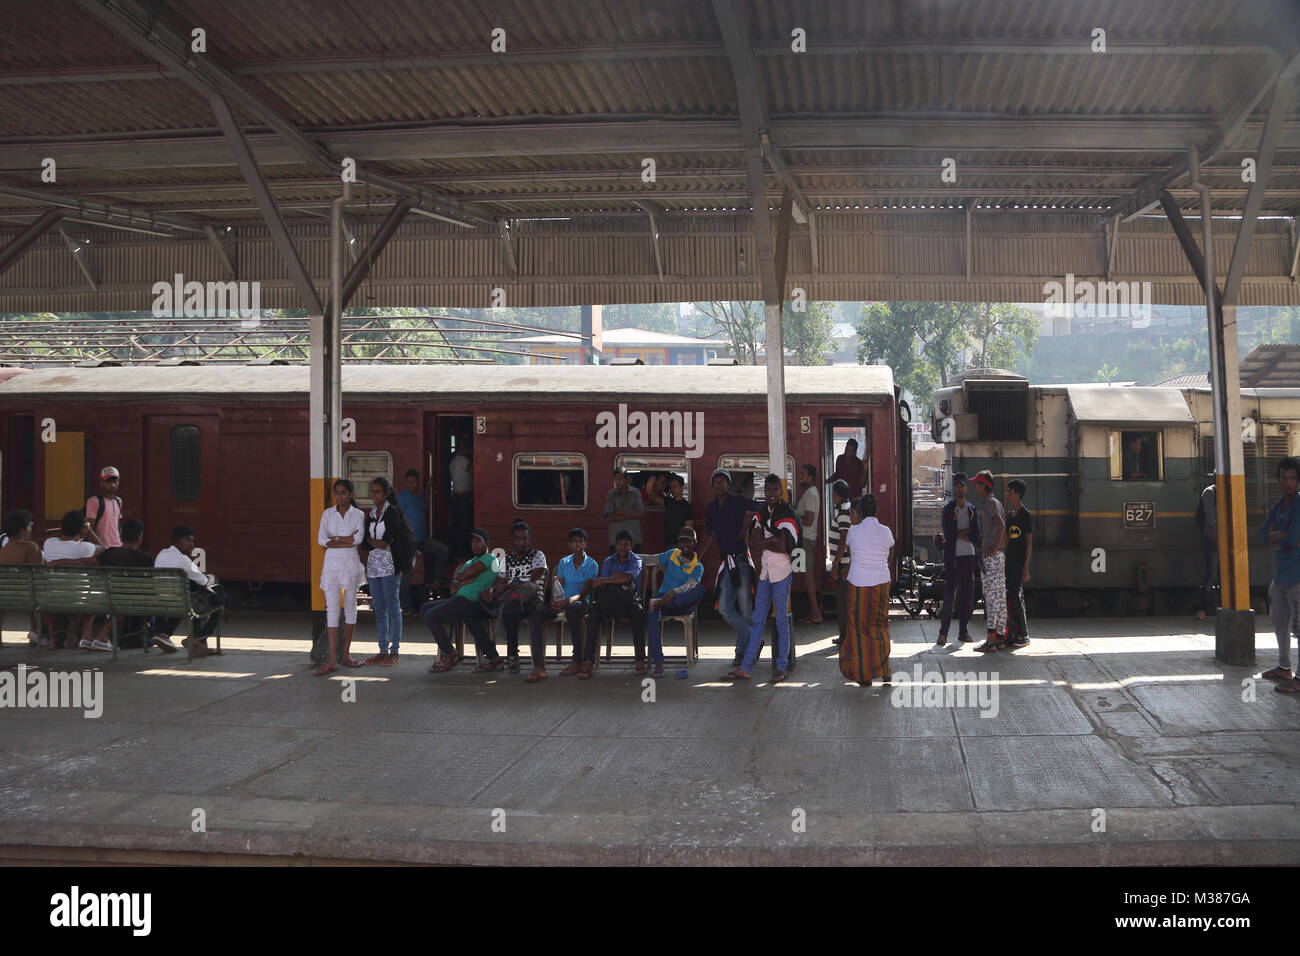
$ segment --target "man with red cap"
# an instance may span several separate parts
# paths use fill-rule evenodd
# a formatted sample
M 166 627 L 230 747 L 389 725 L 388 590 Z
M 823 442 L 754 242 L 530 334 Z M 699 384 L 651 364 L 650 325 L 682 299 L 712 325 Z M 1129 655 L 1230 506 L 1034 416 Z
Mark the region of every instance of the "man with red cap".
M 84 512 L 94 534 L 105 547 L 121 548 L 123 544 L 120 532 L 121 523 L 125 516 L 122 500 L 117 495 L 121 476 L 117 468 L 106 465 L 99 474 L 99 493 L 88 498 L 85 505 Z
M 1007 603 L 1005 554 L 1007 539 L 1005 511 L 1002 504 L 993 494 L 993 478 L 990 471 L 982 470 L 972 479 L 971 486 L 983 499 L 980 511 L 981 541 L 981 566 L 982 586 L 985 606 L 987 635 L 985 643 L 976 647 L 976 651 L 991 652 L 1004 645 L 1007 626 Z

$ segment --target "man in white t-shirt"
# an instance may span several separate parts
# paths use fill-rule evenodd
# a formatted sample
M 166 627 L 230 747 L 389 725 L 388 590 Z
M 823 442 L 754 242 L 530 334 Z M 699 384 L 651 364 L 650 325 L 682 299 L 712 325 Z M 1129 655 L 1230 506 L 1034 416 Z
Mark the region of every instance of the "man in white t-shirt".
M 89 528 L 83 511 L 71 509 L 62 516 L 59 536 L 46 540 L 42 552 L 46 564 L 95 564 L 95 557 L 104 550 L 103 546 L 83 539 Z M 64 646 L 71 649 L 77 627 L 81 628 L 81 636 L 78 647 L 88 650 L 112 650 L 112 645 L 107 641 L 95 641 L 91 639 L 93 615 L 73 615 L 69 617 Z M 52 643 L 55 630 L 53 616 L 47 616 L 49 632 Z
M 798 482 L 801 492 L 795 509 L 800 523 L 801 545 L 805 554 L 806 570 L 804 576 L 805 592 L 809 602 L 809 614 L 800 620 L 801 624 L 817 625 L 823 622 L 819 599 L 819 571 L 824 559 L 818 548 L 820 505 L 820 497 L 816 486 L 817 478 L 816 466 L 805 464 L 800 467 Z
M 199 570 L 192 558 L 196 548 L 195 532 L 187 526 L 179 525 L 172 530 L 172 546 L 159 552 L 154 562 L 154 568 L 173 568 L 185 571 L 190 583 L 190 598 L 193 609 L 198 616 L 195 622 L 195 638 L 185 637 L 182 642 L 196 658 L 221 652 L 208 650 L 206 640 L 216 629 L 225 597 L 214 577 Z M 167 619 L 158 621 L 158 630 L 170 638 L 181 619 Z
M 468 432 L 456 435 L 456 452 L 448 464 L 451 492 L 450 508 L 452 529 L 451 556 L 458 560 L 471 553 L 470 542 L 470 531 L 474 522 L 472 449 Z

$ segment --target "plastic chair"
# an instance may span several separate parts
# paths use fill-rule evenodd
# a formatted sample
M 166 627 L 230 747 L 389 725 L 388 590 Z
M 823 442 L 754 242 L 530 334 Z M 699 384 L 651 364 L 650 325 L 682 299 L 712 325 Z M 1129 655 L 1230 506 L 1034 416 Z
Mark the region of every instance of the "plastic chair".
M 612 660 L 612 644 L 614 632 L 618 624 L 630 624 L 629 618 L 611 618 L 606 621 L 605 628 L 605 655 L 604 659 L 607 663 Z M 647 592 L 646 588 L 651 569 L 657 565 L 657 554 L 642 555 L 642 569 L 639 581 L 639 591 L 644 601 L 644 596 Z
M 660 633 L 661 643 L 664 635 L 664 626 L 671 622 L 682 625 L 685 645 L 686 663 L 688 668 L 698 661 L 698 614 L 699 602 L 685 614 L 672 615 L 666 614 L 661 615 Z M 650 589 L 657 592 L 664 572 L 662 566 L 655 565 L 652 571 Z

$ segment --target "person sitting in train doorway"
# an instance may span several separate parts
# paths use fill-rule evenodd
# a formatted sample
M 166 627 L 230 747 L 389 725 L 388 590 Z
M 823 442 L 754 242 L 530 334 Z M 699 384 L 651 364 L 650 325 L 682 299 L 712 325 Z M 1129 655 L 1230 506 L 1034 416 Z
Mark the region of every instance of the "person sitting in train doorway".
M 533 670 L 524 680 L 529 683 L 537 683 L 547 678 L 545 663 L 545 625 L 563 613 L 574 643 L 574 659 L 568 670 L 571 675 L 581 672 L 581 658 L 589 611 L 588 598 L 593 588 L 593 580 L 599 576 L 600 566 L 587 552 L 588 537 L 584 529 L 576 527 L 569 531 L 570 554 L 565 556 L 558 564 L 553 583 L 553 593 L 549 602 L 537 608 L 529 618 L 531 651 Z
M 686 527 L 680 530 L 677 540 L 677 547 L 659 554 L 658 561 L 663 570 L 663 577 L 659 589 L 646 605 L 651 658 L 653 665 L 651 676 L 658 679 L 664 677 L 664 661 L 661 632 L 663 616 L 687 616 L 705 597 L 706 591 L 702 583 L 703 565 L 696 554 L 697 536 L 693 528 Z
M 819 521 L 821 506 L 820 497 L 816 487 L 817 475 L 816 467 L 810 464 L 804 464 L 799 469 L 798 484 L 802 492 L 795 508 L 800 524 L 801 537 L 800 543 L 805 555 L 805 571 L 804 575 L 805 591 L 809 604 L 809 613 L 798 621 L 803 625 L 819 625 L 823 623 L 819 598 L 819 572 L 824 564 L 818 545 L 819 535 Z
M 763 644 L 762 636 L 770 609 L 774 610 L 778 637 L 773 656 L 774 666 L 771 681 L 775 683 L 786 680 L 791 648 L 791 629 L 788 611 L 790 593 L 793 577 L 790 556 L 799 539 L 799 521 L 793 509 L 783 500 L 781 478 L 769 473 L 764 482 L 765 505 L 757 514 L 751 532 L 751 543 L 761 551 L 762 570 L 759 578 L 748 644 L 742 664 L 723 676 L 724 680 L 749 680 Z
M 318 527 L 318 545 L 325 548 L 319 585 L 325 594 L 328 646 L 327 655 L 315 672 L 319 677 L 336 671 L 340 660 L 348 666 L 358 665 L 350 655 L 350 647 L 357 619 L 357 590 L 367 579 L 357 550 L 365 535 L 365 515 L 354 503 L 354 486 L 349 479 L 337 479 L 331 487 L 335 504 L 323 511 Z M 341 659 L 339 655 L 339 638 L 340 610 L 345 624 Z
M 1006 558 L 1005 551 L 1007 539 L 1005 509 L 993 493 L 993 478 L 991 472 L 982 469 L 971 481 L 972 489 L 983 499 L 980 507 L 981 549 L 981 574 L 984 597 L 987 635 L 985 642 L 974 649 L 981 652 L 994 652 L 1001 646 L 1005 646 L 1007 622 Z
M 615 552 L 618 535 L 625 530 L 631 535 L 633 544 L 632 550 L 639 553 L 642 546 L 642 539 L 641 519 L 644 513 L 644 506 L 641 494 L 638 490 L 631 488 L 628 476 L 622 467 L 616 467 L 613 471 L 614 487 L 607 492 L 603 516 L 609 520 L 608 542 L 610 555 Z
M 546 578 L 548 567 L 546 556 L 542 551 L 531 546 L 529 524 L 521 518 L 516 518 L 511 527 L 512 550 L 507 553 L 503 573 L 484 596 L 485 601 L 497 603 L 507 639 L 506 669 L 508 673 L 520 673 L 518 636 L 520 621 L 530 618 L 541 603 L 541 588 Z
M 451 512 L 452 538 L 450 546 L 450 555 L 458 560 L 467 555 L 473 556 L 473 549 L 470 537 L 474 518 L 473 471 L 471 439 L 469 433 L 459 433 L 455 440 L 456 453 L 447 465 L 451 490 L 450 508 Z
M 1022 501 L 1027 487 L 1023 479 L 1013 478 L 1007 484 L 1006 520 L 1007 534 L 1006 557 L 1007 611 L 1008 620 L 1006 645 L 1012 648 L 1021 648 L 1029 644 L 1024 593 L 1024 586 L 1030 579 L 1029 565 L 1032 554 L 1032 514 Z
M 1218 606 L 1216 591 L 1219 585 L 1219 565 L 1217 507 L 1217 490 L 1215 482 L 1215 472 L 1206 473 L 1208 484 L 1201 492 L 1195 516 L 1200 533 L 1200 546 L 1205 566 L 1201 587 L 1201 606 L 1196 613 L 1197 620 L 1202 620 Z
M 731 491 L 732 475 L 726 469 L 718 468 L 711 474 L 711 487 L 714 497 L 705 507 L 705 539 L 700 551 L 701 560 L 705 559 L 716 542 L 720 560 L 714 587 L 718 594 L 717 607 L 723 619 L 737 632 L 733 668 L 741 664 L 748 644 L 753 613 L 755 571 L 745 537 L 748 515 L 760 507 L 758 503 L 747 497 Z
M 595 657 L 606 622 L 611 620 L 628 619 L 632 630 L 635 656 L 635 674 L 646 673 L 645 642 L 645 611 L 640 590 L 640 581 L 643 564 L 641 556 L 635 550 L 631 531 L 624 529 L 618 532 L 615 542 L 615 551 L 603 561 L 600 576 L 592 581 L 593 593 L 592 604 L 580 662 L 575 672 L 572 664 L 560 673 L 564 676 L 576 673 L 579 679 L 591 679 L 594 673 Z
M 445 570 L 450 556 L 450 550 L 447 545 L 433 538 L 428 532 L 429 527 L 426 504 L 419 472 L 415 469 L 409 469 L 405 475 L 406 487 L 397 493 L 398 503 L 414 536 L 416 552 L 424 556 L 424 581 L 423 590 L 432 590 L 432 597 L 443 596 Z M 414 585 L 407 586 L 408 578 L 404 576 L 399 592 L 403 615 L 413 614 L 424 601 L 421 589 Z
M 403 576 L 409 576 L 414 561 L 415 547 L 414 537 L 398 504 L 394 489 L 386 477 L 378 476 L 369 485 L 373 511 L 367 517 L 361 551 L 365 554 L 366 574 L 377 630 L 379 653 L 367 659 L 364 663 L 387 667 L 394 666 L 399 659 L 403 622 L 400 603 Z
M 971 642 L 968 627 L 974 604 L 974 575 L 977 563 L 977 551 L 980 541 L 979 515 L 974 506 L 966 499 L 967 483 L 965 474 L 959 472 L 953 475 L 952 484 L 953 497 L 946 502 L 941 512 L 941 536 L 944 555 L 945 590 L 940 620 L 940 631 L 935 645 L 946 646 L 956 598 L 959 624 L 959 641 Z
M 502 670 L 504 664 L 485 625 L 490 616 L 482 599 L 486 591 L 496 582 L 501 570 L 497 557 L 489 551 L 489 537 L 486 529 L 476 528 L 471 530 L 469 538 L 472 556 L 458 568 L 451 583 L 452 598 L 427 602 L 420 610 L 421 617 L 437 641 L 441 658 L 430 667 L 431 672 L 438 673 L 450 670 L 462 660 L 446 627 L 463 621 L 474 638 L 477 650 L 484 660 L 473 669 L 474 673 Z
M 120 480 L 120 472 L 115 466 L 105 466 L 99 474 L 99 493 L 88 498 L 85 504 L 85 513 L 93 531 L 106 548 L 121 547 L 123 543 L 120 530 L 126 515 L 122 500 L 118 495 Z
M 195 531 L 188 526 L 178 525 L 173 529 L 170 547 L 159 552 L 154 561 L 154 568 L 171 568 L 183 570 L 188 578 L 191 606 L 196 616 L 193 623 L 194 635 L 182 639 L 182 643 L 196 658 L 220 653 L 209 650 L 206 641 L 217 629 L 220 615 L 226 603 L 226 597 L 215 576 L 199 571 L 193 557 L 196 547 Z M 180 619 L 165 619 L 158 622 L 158 632 L 168 637 L 172 636 L 177 626 L 181 623 Z
M 1283 693 L 1300 693 L 1300 679 L 1293 675 L 1290 656 L 1290 643 L 1292 633 L 1300 646 L 1300 496 L 1296 493 L 1300 478 L 1300 462 L 1293 456 L 1279 460 L 1275 471 L 1282 497 L 1272 507 L 1258 533 L 1259 540 L 1274 551 L 1274 574 L 1268 592 L 1270 616 L 1278 643 L 1279 655 L 1278 666 L 1262 674 L 1263 678 L 1278 680 L 1276 690 Z

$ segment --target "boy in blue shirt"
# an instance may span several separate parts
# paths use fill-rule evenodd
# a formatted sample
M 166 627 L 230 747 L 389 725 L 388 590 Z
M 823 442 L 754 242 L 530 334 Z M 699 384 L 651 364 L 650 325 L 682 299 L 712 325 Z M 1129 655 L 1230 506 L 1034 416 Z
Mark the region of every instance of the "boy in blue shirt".
M 706 592 L 702 584 L 703 566 L 695 552 L 697 537 L 693 528 L 683 527 L 678 534 L 677 548 L 658 554 L 658 560 L 664 571 L 662 582 L 656 594 L 647 604 L 650 648 L 653 664 L 652 677 L 660 678 L 664 677 L 664 661 L 661 636 L 662 618 L 666 612 L 669 616 L 687 615 L 701 602 Z
M 586 629 L 588 607 L 587 598 L 599 573 L 599 565 L 586 551 L 588 536 L 583 528 L 574 528 L 568 533 L 572 552 L 560 561 L 555 572 L 554 581 L 563 596 L 553 593 L 548 603 L 539 606 L 529 617 L 533 671 L 524 678 L 527 683 L 537 683 L 547 678 L 545 663 L 545 625 L 563 613 L 575 644 L 575 667 L 580 664 L 579 651 Z
M 615 552 L 605 559 L 600 576 L 592 581 L 594 595 L 581 657 L 561 672 L 562 676 L 574 674 L 585 681 L 593 676 L 596 649 L 606 620 L 624 618 L 629 620 L 632 626 L 636 658 L 636 673 L 642 674 L 646 672 L 645 651 L 645 614 L 640 600 L 639 587 L 642 565 L 642 558 L 633 551 L 632 533 L 625 529 L 617 532 L 615 543 Z

